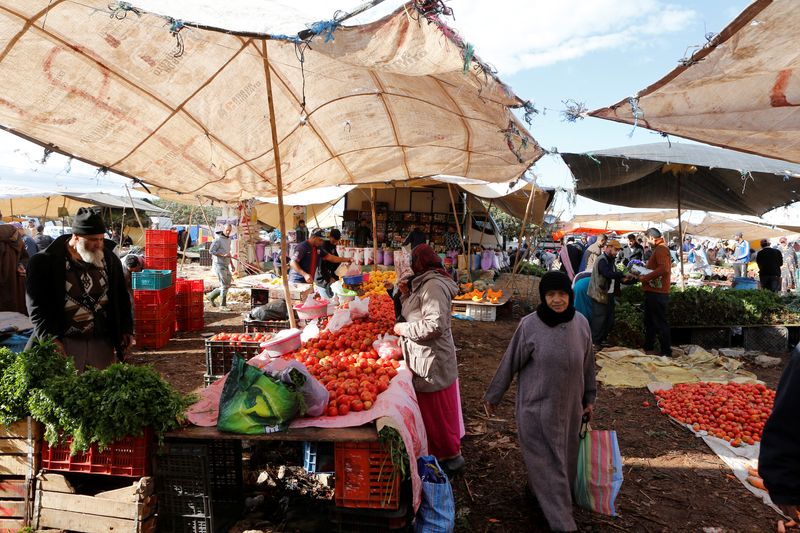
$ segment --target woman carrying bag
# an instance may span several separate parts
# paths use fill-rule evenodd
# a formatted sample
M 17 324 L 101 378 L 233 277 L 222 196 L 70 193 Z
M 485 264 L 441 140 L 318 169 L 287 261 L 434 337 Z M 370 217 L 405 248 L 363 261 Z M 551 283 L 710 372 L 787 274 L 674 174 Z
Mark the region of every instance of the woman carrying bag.
M 585 317 L 575 311 L 574 297 L 569 278 L 565 273 L 552 271 L 543 275 L 539 287 L 541 302 L 536 311 L 522 319 L 503 357 L 484 398 L 487 412 L 492 415 L 514 378 L 518 374 L 516 417 L 520 445 L 528 474 L 528 485 L 553 531 L 578 531 L 572 513 L 572 490 L 576 477 L 582 417 L 590 420 L 596 395 L 595 367 L 590 327 Z

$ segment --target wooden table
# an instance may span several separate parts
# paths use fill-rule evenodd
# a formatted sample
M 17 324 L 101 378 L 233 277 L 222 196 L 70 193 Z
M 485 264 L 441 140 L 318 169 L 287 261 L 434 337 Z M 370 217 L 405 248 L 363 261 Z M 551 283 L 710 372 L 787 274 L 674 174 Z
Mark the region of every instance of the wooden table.
M 165 435 L 165 439 L 198 440 L 239 440 L 262 441 L 311 441 L 340 442 L 370 442 L 379 439 L 375 424 L 367 424 L 363 426 L 339 428 L 322 428 L 318 427 L 290 428 L 286 430 L 273 433 L 253 435 L 221 432 L 214 427 L 189 426 L 182 429 L 169 432 Z

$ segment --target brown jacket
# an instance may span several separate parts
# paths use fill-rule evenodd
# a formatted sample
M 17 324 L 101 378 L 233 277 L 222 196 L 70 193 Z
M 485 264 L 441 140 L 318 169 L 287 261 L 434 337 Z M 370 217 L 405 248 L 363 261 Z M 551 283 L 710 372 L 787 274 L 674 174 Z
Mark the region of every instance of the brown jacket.
M 640 277 L 643 291 L 650 292 L 668 294 L 670 289 L 672 261 L 669 250 L 665 244 L 663 239 L 660 238 L 655 240 L 655 248 L 645 267 L 653 271 Z
M 402 314 L 406 321 L 397 324 L 404 359 L 413 373 L 413 384 L 416 391 L 423 392 L 434 392 L 447 388 L 457 380 L 458 373 L 455 349 L 451 328 L 451 300 L 458 293 L 458 288 L 454 281 L 434 271 L 428 271 L 414 278 L 411 283 L 411 291 L 402 303 Z
M 16 227 L 10 224 L 0 224 L 0 288 L 0 311 L 9 311 L 27 314 L 25 302 L 25 277 L 18 272 L 18 266 L 27 261 L 28 257 L 22 238 L 18 234 Z

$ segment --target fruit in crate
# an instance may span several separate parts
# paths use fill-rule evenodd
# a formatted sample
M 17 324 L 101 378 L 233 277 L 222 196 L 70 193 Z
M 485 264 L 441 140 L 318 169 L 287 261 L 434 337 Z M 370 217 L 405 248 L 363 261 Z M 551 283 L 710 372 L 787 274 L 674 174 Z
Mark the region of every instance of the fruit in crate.
M 272 339 L 273 335 L 268 333 L 262 333 L 257 333 L 249 334 L 245 333 L 241 334 L 221 333 L 215 335 L 208 340 L 213 341 L 226 341 L 234 343 L 237 342 L 251 342 L 258 343 L 267 341 Z

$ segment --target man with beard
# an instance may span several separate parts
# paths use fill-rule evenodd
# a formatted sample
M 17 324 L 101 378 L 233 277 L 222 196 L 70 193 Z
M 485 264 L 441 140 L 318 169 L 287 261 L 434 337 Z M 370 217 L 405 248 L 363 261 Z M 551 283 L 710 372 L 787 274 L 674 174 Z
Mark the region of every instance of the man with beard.
M 113 251 L 116 243 L 105 238 L 106 229 L 99 211 L 95 208 L 80 208 L 73 220 L 73 233 L 60 236 L 45 250 L 32 257 L 28 266 L 26 286 L 27 307 L 35 329 L 31 339 L 54 338 L 57 345 L 64 354 L 73 358 L 77 369 L 82 372 L 88 365 L 101 369 L 124 359 L 124 354 L 133 342 L 133 317 L 121 262 Z

